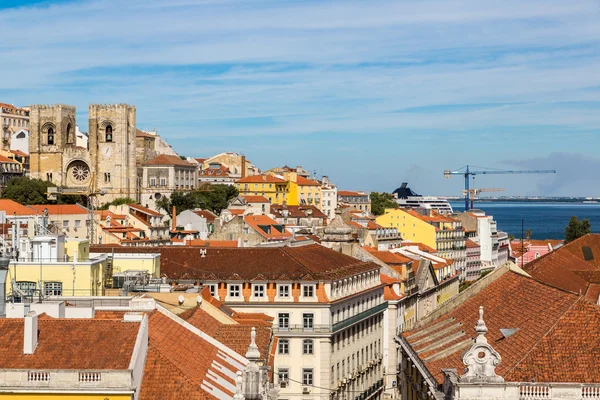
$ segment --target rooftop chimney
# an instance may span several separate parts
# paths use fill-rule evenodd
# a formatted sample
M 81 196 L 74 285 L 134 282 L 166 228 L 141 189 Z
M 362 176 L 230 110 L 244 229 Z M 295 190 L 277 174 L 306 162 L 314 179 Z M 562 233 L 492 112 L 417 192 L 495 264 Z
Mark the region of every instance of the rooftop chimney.
M 242 155 L 241 158 L 241 177 L 242 179 L 246 177 L 246 160 L 245 155 Z
M 6 257 L 0 257 L 0 318 L 5 318 L 5 309 L 6 287 L 6 277 L 8 272 L 8 268 L 10 261 L 10 259 Z
M 173 206 L 172 209 L 172 230 L 175 231 L 176 229 L 177 223 L 176 219 L 177 217 L 176 210 L 176 206 Z
M 35 311 L 29 311 L 24 319 L 24 331 L 23 354 L 33 354 L 37 346 L 38 338 L 38 317 Z

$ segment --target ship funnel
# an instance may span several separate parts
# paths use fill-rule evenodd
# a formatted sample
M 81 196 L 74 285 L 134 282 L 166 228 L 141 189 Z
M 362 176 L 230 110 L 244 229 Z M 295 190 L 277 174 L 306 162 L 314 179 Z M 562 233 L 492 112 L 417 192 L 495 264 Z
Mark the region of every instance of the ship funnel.
M 10 258 L 4 257 L 0 257 L 0 318 L 6 318 L 5 310 L 6 290 L 6 278 L 10 261 Z

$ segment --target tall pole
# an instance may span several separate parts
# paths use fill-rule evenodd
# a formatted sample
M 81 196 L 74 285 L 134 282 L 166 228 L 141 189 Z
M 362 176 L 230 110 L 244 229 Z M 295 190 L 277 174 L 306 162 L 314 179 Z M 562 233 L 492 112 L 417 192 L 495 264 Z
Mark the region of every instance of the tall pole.
M 524 219 L 522 219 L 521 245 L 521 268 L 523 268 L 524 256 Z
M 469 167 L 467 165 L 466 173 L 464 174 L 465 180 L 465 211 L 469 211 L 469 203 L 470 199 L 469 186 L 469 179 L 470 175 L 469 171 Z

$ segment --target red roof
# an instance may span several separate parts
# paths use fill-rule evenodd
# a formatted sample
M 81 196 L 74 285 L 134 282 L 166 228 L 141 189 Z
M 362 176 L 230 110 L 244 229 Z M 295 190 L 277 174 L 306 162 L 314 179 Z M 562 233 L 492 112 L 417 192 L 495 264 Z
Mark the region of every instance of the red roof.
M 208 210 L 198 210 L 192 212 L 197 215 L 206 219 L 208 223 L 214 222 L 217 217 L 218 216 Z
M 327 215 L 313 205 L 304 205 L 292 206 L 288 205 L 284 207 L 283 205 L 271 205 L 270 211 L 275 217 L 279 218 L 283 218 L 283 210 L 286 209 L 288 210 L 288 217 L 293 218 L 304 218 L 309 216 L 309 212 L 311 217 L 316 218 L 326 219 Z
M 307 186 L 320 186 L 322 185 L 318 182 L 301 176 L 297 176 L 296 182 L 298 185 Z
M 77 204 L 59 204 L 55 205 L 32 205 L 28 206 L 42 214 L 46 208 L 49 215 L 72 215 L 77 214 L 84 215 L 89 214 L 89 210 L 82 206 Z
M 9 217 L 14 215 L 23 216 L 33 215 L 40 214 L 35 209 L 22 205 L 12 200 L 8 199 L 0 199 L 0 211 L 5 211 L 8 218 Z
M 103 320 L 75 319 L 58 319 L 38 317 L 38 343 L 33 355 L 23 355 L 24 319 L 0 319 L 0 339 L 4 345 L 0 347 L 0 369 L 35 369 L 96 370 L 127 370 L 131 359 L 136 340 L 141 323 Z
M 362 193 L 351 191 L 345 191 L 341 190 L 339 191 L 338 192 L 338 196 L 350 197 L 351 196 L 355 197 L 360 196 L 368 196 L 368 194 L 361 192 Z
M 479 317 L 479 307 L 483 306 L 488 341 L 503 359 L 496 369 L 496 373 L 509 382 L 561 382 L 600 383 L 600 371 L 597 367 L 597 362 L 600 358 L 600 308 L 584 300 L 579 296 L 547 285 L 517 273 L 509 271 L 447 313 L 402 335 L 417 353 L 426 367 L 441 385 L 443 378 L 442 368 L 455 368 L 461 372 L 464 368 L 462 356 L 476 335 L 474 328 Z M 511 337 L 503 337 L 500 328 L 518 329 Z M 428 335 L 434 325 L 445 332 L 444 336 Z M 569 365 L 569 368 L 557 368 L 556 365 Z M 450 336 L 455 336 L 455 340 L 447 341 Z M 447 342 L 438 344 L 442 339 Z
M 249 176 L 238 180 L 234 183 L 279 183 L 284 184 L 288 182 L 284 180 L 270 175 L 252 175 L 254 176 Z
M 478 248 L 481 246 L 470 239 L 469 238 L 466 242 L 466 247 L 469 248 Z
M 266 198 L 264 196 L 244 195 L 243 197 L 247 203 L 270 203 L 270 201 Z
M 428 253 L 437 253 L 437 250 L 433 248 L 422 243 L 416 242 L 412 242 L 404 241 L 400 244 L 404 247 L 411 246 L 417 246 L 419 250 Z
M 23 152 L 19 150 L 10 150 L 10 152 L 18 156 L 25 157 L 29 157 L 29 154 Z
M 238 247 L 238 240 L 207 240 L 197 239 L 193 239 L 186 242 L 191 246 L 214 247 L 226 247 L 230 248 L 234 247 Z
M 179 157 L 180 156 L 162 154 L 154 158 L 145 162 L 144 165 L 174 165 L 190 167 L 194 167 L 195 166 L 184 160 Z
M 291 238 L 292 234 L 285 229 L 285 226 L 280 224 L 276 221 L 270 217 L 265 215 L 247 215 L 242 218 L 244 218 L 244 222 L 251 226 L 255 230 L 264 237 L 268 239 L 281 240 Z
M 395 265 L 401 265 L 411 263 L 413 260 L 400 254 L 387 251 L 380 251 L 376 249 L 371 247 L 366 246 L 362 248 L 364 248 L 367 252 L 386 264 Z
M 140 212 L 156 217 L 163 217 L 163 215 L 158 212 L 157 212 L 146 207 L 142 206 L 138 204 L 132 204 L 134 203 L 126 205 L 129 207 Z

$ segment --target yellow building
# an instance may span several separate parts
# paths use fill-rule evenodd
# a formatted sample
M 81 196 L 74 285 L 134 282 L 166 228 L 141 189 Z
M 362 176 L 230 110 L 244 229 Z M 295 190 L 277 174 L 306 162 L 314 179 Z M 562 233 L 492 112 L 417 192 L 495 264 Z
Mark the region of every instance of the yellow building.
M 235 182 L 235 186 L 238 190 L 240 195 L 245 196 L 251 195 L 258 196 L 262 196 L 268 199 L 273 204 L 283 204 L 284 201 L 288 201 L 288 182 L 283 179 L 268 175 L 256 175 L 254 176 L 250 176 L 240 179 Z
M 422 209 L 418 211 L 411 209 L 386 209 L 384 214 L 376 218 L 377 223 L 381 225 L 396 228 L 404 240 L 421 243 L 437 250 L 440 257 L 453 260 L 456 271 L 462 271 L 466 266 L 466 243 L 465 232 L 460 221 L 456 219 L 440 214 L 435 211 Z
M 284 176 L 288 183 L 287 205 L 314 205 L 320 209 L 321 207 L 321 184 L 315 180 L 308 179 L 293 172 L 286 172 Z
M 87 239 L 77 239 L 54 235 L 36 236 L 26 243 L 30 248 L 26 251 L 22 251 L 18 260 L 11 260 L 9 267 L 9 278 L 6 283 L 6 293 L 16 298 L 46 296 L 99 296 L 104 294 L 104 284 L 106 264 L 106 255 L 100 255 L 92 259 L 89 255 L 89 243 Z

